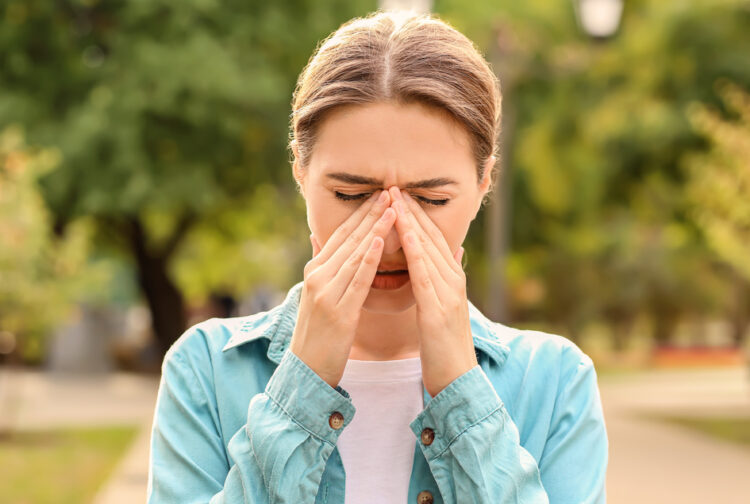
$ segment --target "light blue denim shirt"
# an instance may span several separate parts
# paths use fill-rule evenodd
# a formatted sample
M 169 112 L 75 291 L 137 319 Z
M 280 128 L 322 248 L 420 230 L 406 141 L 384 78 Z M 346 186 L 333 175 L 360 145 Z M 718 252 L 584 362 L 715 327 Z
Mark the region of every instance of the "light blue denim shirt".
M 207 320 L 188 329 L 169 350 L 164 360 L 152 432 L 148 487 L 148 503 L 311 503 L 344 504 L 345 471 L 335 442 L 357 412 L 347 391 L 339 386 L 334 389 L 293 353 L 287 350 L 293 333 L 303 282 L 291 288 L 283 303 L 268 311 L 242 317 Z M 407 503 L 486 504 L 515 503 L 604 503 L 608 442 L 593 361 L 572 342 L 558 335 L 513 329 L 486 319 L 470 301 L 471 327 L 479 365 L 461 375 L 433 398 L 424 390 L 425 409 L 409 424 L 416 442 Z M 422 442 L 421 432 L 427 428 L 434 430 L 434 440 Z M 342 426 L 328 420 L 338 411 L 344 417 Z

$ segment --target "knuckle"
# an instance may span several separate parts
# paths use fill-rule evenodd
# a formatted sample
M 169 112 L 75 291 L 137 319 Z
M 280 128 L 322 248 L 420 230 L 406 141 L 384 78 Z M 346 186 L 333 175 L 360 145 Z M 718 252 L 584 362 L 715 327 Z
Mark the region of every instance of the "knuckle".
M 354 289 L 358 289 L 363 288 L 365 283 L 362 278 L 361 275 L 355 275 L 351 282 L 351 287 Z
M 312 303 L 316 310 L 326 309 L 328 305 L 328 299 L 326 295 L 322 292 L 316 292 L 312 297 Z
M 359 250 L 356 250 L 347 260 L 347 262 L 348 266 L 352 267 L 356 267 L 362 260 L 363 253 Z
M 368 216 L 374 218 L 378 216 L 381 212 L 381 210 L 377 204 L 375 204 L 370 208 L 368 212 Z
M 460 271 L 454 278 L 451 283 L 454 290 L 460 293 L 465 293 L 466 289 L 466 279 L 465 275 L 463 271 Z
M 306 279 L 307 278 L 311 275 L 317 266 L 317 265 L 314 259 L 310 259 L 305 265 L 303 269 L 303 275 Z
M 304 286 L 309 293 L 315 293 L 319 291 L 319 280 L 317 274 L 316 276 L 314 271 L 305 279 Z
M 446 311 L 450 313 L 453 312 L 461 307 L 460 297 L 456 296 L 452 296 L 446 301 L 445 306 Z
M 377 262 L 377 257 L 375 253 L 371 254 L 367 253 L 369 254 L 365 254 L 363 261 L 367 264 L 369 265 L 374 264 Z
M 350 244 L 356 245 L 356 244 L 360 243 L 363 237 L 363 233 L 359 232 L 353 232 L 348 236 L 347 241 Z

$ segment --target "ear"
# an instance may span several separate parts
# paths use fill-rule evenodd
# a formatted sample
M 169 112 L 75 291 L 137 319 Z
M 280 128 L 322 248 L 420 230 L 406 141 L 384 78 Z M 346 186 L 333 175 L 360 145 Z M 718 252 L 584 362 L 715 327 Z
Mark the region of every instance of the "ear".
M 293 152 L 294 161 L 292 166 L 293 174 L 295 180 L 299 186 L 302 194 L 303 198 L 305 197 L 304 188 L 305 190 L 305 175 L 304 170 L 301 169 L 299 162 L 298 148 L 296 142 L 296 140 L 292 140 L 291 145 Z
M 484 168 L 484 173 L 482 181 L 480 183 L 480 193 L 483 198 L 489 188 L 491 181 L 492 171 L 494 167 L 497 160 L 495 156 L 493 155 L 486 160 Z
M 484 167 L 484 172 L 483 177 L 479 185 L 479 193 L 475 209 L 474 216 L 475 218 L 481 206 L 482 201 L 489 188 L 491 182 L 492 172 L 493 169 L 497 160 L 495 156 L 493 155 L 486 160 Z

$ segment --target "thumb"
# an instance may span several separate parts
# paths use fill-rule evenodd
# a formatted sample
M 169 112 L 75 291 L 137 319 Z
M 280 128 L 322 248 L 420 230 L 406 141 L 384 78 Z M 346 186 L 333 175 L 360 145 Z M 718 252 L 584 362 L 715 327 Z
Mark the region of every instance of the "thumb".
M 316 240 L 313 234 L 310 234 L 310 240 L 312 245 L 313 251 L 313 257 L 317 256 L 319 254 L 321 249 Z
M 454 255 L 454 258 L 459 265 L 462 266 L 462 258 L 464 254 L 464 250 L 465 250 L 462 245 Z

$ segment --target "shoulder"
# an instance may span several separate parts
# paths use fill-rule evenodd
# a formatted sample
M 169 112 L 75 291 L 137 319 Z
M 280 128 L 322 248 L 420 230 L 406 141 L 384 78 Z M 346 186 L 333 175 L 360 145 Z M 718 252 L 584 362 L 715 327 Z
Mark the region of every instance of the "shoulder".
M 220 358 L 225 347 L 237 338 L 252 339 L 254 331 L 263 326 L 268 319 L 270 311 L 265 311 L 246 316 L 226 318 L 211 318 L 197 323 L 186 329 L 170 347 L 165 355 L 162 367 L 163 372 L 169 365 L 187 365 L 193 368 L 203 368 Z
M 508 360 L 506 364 L 512 367 L 525 369 L 527 371 L 537 371 L 539 375 L 545 376 L 549 379 L 553 379 L 557 370 L 557 380 L 564 383 L 583 370 L 594 372 L 594 364 L 591 358 L 573 341 L 561 335 L 530 329 L 518 329 L 506 326 L 496 322 L 491 322 L 492 332 L 499 343 L 508 347 Z

